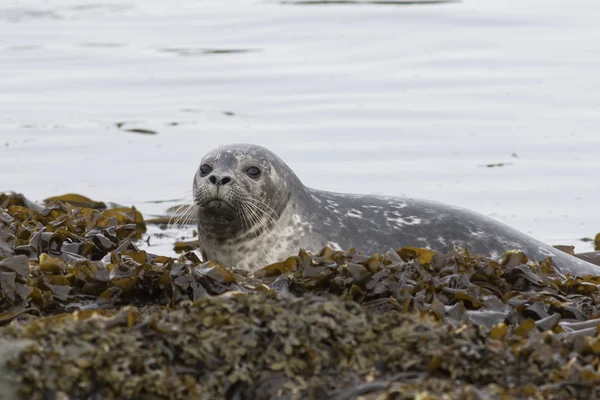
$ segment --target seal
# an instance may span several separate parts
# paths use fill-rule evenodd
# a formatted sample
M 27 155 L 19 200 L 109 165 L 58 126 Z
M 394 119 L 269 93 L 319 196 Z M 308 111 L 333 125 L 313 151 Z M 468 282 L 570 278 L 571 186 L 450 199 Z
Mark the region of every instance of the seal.
M 458 247 L 497 259 L 508 250 L 522 250 L 528 257 L 537 261 L 551 257 L 555 266 L 564 273 L 600 275 L 600 267 L 565 253 L 491 218 L 463 208 L 427 200 L 403 197 L 334 193 L 305 187 L 293 171 L 274 153 L 263 147 L 250 144 L 233 144 L 220 147 L 210 152 L 203 158 L 194 178 L 192 190 L 197 221 L 200 250 L 205 260 L 214 259 L 226 265 L 250 271 L 281 260 L 303 249 L 316 253 L 325 246 L 338 250 L 355 249 L 366 254 L 379 253 L 405 246 L 415 246 L 448 253 Z

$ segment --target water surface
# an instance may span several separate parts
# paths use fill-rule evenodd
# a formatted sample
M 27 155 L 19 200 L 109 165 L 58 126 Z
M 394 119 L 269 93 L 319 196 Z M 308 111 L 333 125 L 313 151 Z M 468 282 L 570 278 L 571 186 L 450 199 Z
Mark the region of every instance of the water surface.
M 596 1 L 500 1 L 482 0 L 440 4 L 302 4 L 240 0 L 218 1 L 181 0 L 175 3 L 158 1 L 11 0 L 0 4 L 0 190 L 14 189 L 36 200 L 72 191 L 95 199 L 139 206 L 145 214 L 159 213 L 172 204 L 151 202 L 178 198 L 190 189 L 193 175 L 203 154 L 220 143 L 251 142 L 268 146 L 288 162 L 307 186 L 334 191 L 415 196 L 456 204 L 487 214 L 551 244 L 575 244 L 580 252 L 592 248 L 578 239 L 600 232 L 599 198 L 600 144 L 600 4 Z M 131 129 L 151 130 L 157 134 L 133 133 Z M 485 167 L 494 163 L 507 163 L 500 167 Z

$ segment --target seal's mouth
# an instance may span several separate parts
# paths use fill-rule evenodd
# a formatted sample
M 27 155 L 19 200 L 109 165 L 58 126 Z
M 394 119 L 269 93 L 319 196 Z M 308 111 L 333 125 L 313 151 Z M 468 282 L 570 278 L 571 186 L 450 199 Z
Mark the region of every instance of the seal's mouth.
M 205 207 L 214 208 L 228 207 L 232 209 L 234 208 L 234 207 L 224 200 L 219 198 L 213 198 L 201 204 L 200 205 L 201 208 L 207 208 Z
M 232 228 L 232 224 L 235 225 L 238 221 L 238 214 L 233 206 L 223 199 L 213 198 L 201 204 L 198 210 L 199 214 L 198 215 L 200 223 L 207 226 L 211 226 L 216 231 L 226 230 Z

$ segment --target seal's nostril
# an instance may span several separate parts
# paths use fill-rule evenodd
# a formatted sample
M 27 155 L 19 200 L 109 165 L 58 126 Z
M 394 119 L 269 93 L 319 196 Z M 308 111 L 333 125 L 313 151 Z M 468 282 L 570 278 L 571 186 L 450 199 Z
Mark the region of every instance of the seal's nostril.
M 221 178 L 219 176 L 212 174 L 214 175 L 209 176 L 208 181 L 215 185 L 216 185 L 220 186 L 225 185 L 231 182 L 232 180 L 232 178 L 228 176 Z

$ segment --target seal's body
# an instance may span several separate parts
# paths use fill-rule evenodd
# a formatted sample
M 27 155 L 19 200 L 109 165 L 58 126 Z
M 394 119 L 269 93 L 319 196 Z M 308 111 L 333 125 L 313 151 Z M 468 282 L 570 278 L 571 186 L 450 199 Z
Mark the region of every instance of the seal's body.
M 221 147 L 205 156 L 195 176 L 193 191 L 197 214 L 200 248 L 204 259 L 214 259 L 229 266 L 250 270 L 281 260 L 302 248 L 315 252 L 327 245 L 335 249 L 347 250 L 353 247 L 358 251 L 369 254 L 405 246 L 423 247 L 447 253 L 457 247 L 467 248 L 471 252 L 498 258 L 507 250 L 518 249 L 537 261 L 550 257 L 561 271 L 581 275 L 589 274 L 600 275 L 600 267 L 567 254 L 488 217 L 462 208 L 426 200 L 410 198 L 333 193 L 305 187 L 289 167 L 273 153 L 260 146 L 241 144 Z

